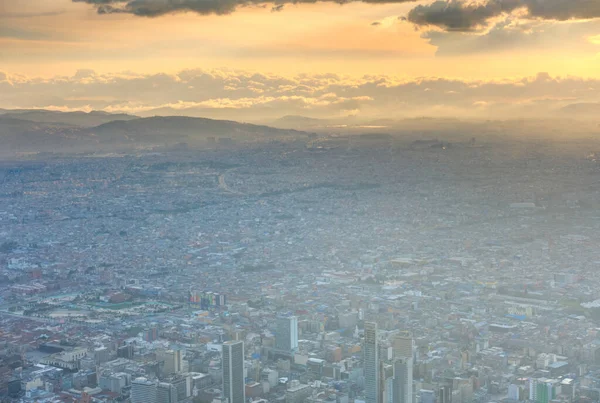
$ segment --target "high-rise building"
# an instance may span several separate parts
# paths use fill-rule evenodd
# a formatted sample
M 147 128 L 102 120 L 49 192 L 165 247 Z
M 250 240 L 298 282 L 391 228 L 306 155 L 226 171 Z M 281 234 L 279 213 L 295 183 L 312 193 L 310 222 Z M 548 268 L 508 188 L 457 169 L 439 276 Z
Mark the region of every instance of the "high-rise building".
M 403 331 L 394 336 L 393 343 L 393 354 L 394 358 L 406 358 L 408 357 L 413 358 L 413 340 L 412 333 L 408 331 Z
M 191 396 L 192 393 L 193 383 L 192 375 L 189 373 L 178 375 L 177 377 L 170 380 L 170 383 L 176 387 L 177 393 L 178 401 L 182 401 Z
M 161 382 L 157 386 L 157 403 L 178 403 L 177 388 L 173 385 L 174 384 Z
M 530 394 L 529 398 L 534 401 L 538 403 L 547 403 L 556 397 L 556 387 L 557 381 L 543 378 L 537 379 L 530 379 Z
M 440 387 L 438 394 L 438 403 L 452 403 L 452 387 L 449 385 L 444 385 Z
M 298 346 L 298 320 L 296 316 L 281 316 L 277 318 L 276 348 L 283 351 L 290 352 L 297 350 Z
M 134 348 L 133 344 L 127 344 L 117 348 L 117 357 L 129 359 L 132 359 L 134 355 Z
M 395 358 L 393 366 L 394 377 L 393 386 L 393 403 L 413 403 L 413 360 L 411 356 L 407 358 Z
M 244 364 L 244 343 L 241 341 L 229 341 L 224 343 L 223 342 L 222 357 L 223 381 L 223 393 L 225 398 L 228 399 L 228 403 L 245 403 L 245 397 Z
M 145 330 L 143 334 L 143 339 L 147 342 L 152 342 L 158 340 L 159 333 L 158 328 L 157 326 L 153 326 L 148 329 Z
M 131 403 L 157 403 L 157 388 L 155 383 L 150 381 L 145 378 L 136 378 L 132 383 L 130 395 Z
M 363 350 L 365 385 L 365 399 L 366 403 L 379 403 L 380 398 L 379 387 L 379 370 L 378 347 L 378 333 L 377 324 L 373 322 L 365 322 Z
M 183 360 L 182 351 L 178 349 L 173 350 L 168 350 L 160 352 L 158 355 L 159 360 L 164 362 L 163 371 L 165 374 L 180 373 L 183 371 Z
M 380 396 L 379 401 L 382 403 L 391 403 L 393 400 L 393 365 L 389 364 L 382 359 L 380 354 L 379 359 L 380 364 L 379 371 L 379 390 Z
M 521 400 L 521 394 L 522 394 L 520 385 L 514 384 L 510 384 L 508 388 L 508 398 L 511 400 L 517 401 Z

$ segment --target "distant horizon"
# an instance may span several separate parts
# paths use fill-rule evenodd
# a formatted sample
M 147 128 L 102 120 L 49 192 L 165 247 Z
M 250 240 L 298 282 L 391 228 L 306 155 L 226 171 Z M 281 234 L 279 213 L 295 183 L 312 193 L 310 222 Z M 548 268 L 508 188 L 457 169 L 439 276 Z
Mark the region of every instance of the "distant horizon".
M 3 3 L 0 9 L 0 108 L 49 108 L 55 110 L 97 110 L 141 115 L 183 115 L 242 121 L 266 122 L 289 114 L 331 119 L 354 117 L 361 119 L 425 116 L 494 119 L 562 116 L 593 120 L 600 109 L 600 0 L 431 0 L 335 1 L 191 0 L 17 0 Z
M 309 76 L 301 75 L 291 78 L 275 75 L 221 71 L 186 70 L 174 75 L 141 75 L 101 74 L 90 71 L 82 71 L 71 77 L 61 76 L 50 79 L 32 78 L 0 72 L 0 109 L 40 109 L 65 112 L 69 111 L 123 113 L 142 117 L 157 116 L 184 116 L 256 122 L 267 122 L 287 116 L 300 116 L 315 119 L 351 119 L 365 121 L 376 119 L 400 119 L 420 117 L 502 120 L 511 119 L 572 118 L 576 120 L 595 120 L 600 106 L 600 92 L 593 90 L 600 87 L 600 79 L 582 79 L 574 77 L 553 77 L 545 73 L 523 78 L 483 80 L 454 80 L 436 77 L 409 79 L 386 76 L 366 76 L 355 78 L 334 74 Z
M 207 116 L 179 114 L 149 114 L 145 113 L 139 114 L 121 111 L 108 111 L 93 109 L 80 109 L 64 110 L 48 108 L 0 108 L 0 116 L 9 115 L 16 119 L 15 115 L 24 114 L 28 112 L 47 112 L 61 114 L 80 114 L 91 115 L 98 114 L 111 117 L 124 116 L 140 119 L 157 118 L 186 118 L 236 122 L 258 125 L 269 125 L 269 122 L 274 123 L 289 121 L 294 119 L 331 125 L 338 127 L 345 126 L 337 123 L 346 121 L 348 126 L 359 125 L 364 125 L 365 123 L 387 121 L 391 123 L 397 123 L 405 121 L 432 120 L 438 120 L 462 122 L 474 122 L 478 123 L 489 122 L 508 122 L 529 121 L 533 122 L 540 121 L 557 121 L 589 123 L 600 122 L 600 118 L 581 118 L 565 116 L 531 116 L 497 117 L 451 116 L 420 115 L 397 117 L 363 117 L 351 115 L 347 116 L 319 117 L 314 117 L 307 115 L 290 114 L 265 120 L 249 121 L 226 118 L 215 118 Z M 361 126 L 365 128 L 385 128 L 385 125 L 378 124 L 371 126 Z M 573 105 L 588 105 L 586 102 Z

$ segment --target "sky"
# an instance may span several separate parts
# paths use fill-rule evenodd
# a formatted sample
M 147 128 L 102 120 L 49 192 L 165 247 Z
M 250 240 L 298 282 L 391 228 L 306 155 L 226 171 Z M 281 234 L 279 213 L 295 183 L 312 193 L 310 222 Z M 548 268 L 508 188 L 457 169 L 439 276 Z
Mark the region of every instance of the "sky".
M 361 116 L 375 118 L 415 115 L 472 116 L 543 115 L 577 105 L 594 105 L 600 101 L 600 0 L 456 0 L 418 1 L 394 0 L 343 1 L 283 0 L 271 3 L 260 0 L 0 0 L 0 108 L 46 108 L 60 110 L 87 110 L 96 109 L 143 114 L 172 113 L 245 119 L 272 118 L 288 114 L 322 117 Z

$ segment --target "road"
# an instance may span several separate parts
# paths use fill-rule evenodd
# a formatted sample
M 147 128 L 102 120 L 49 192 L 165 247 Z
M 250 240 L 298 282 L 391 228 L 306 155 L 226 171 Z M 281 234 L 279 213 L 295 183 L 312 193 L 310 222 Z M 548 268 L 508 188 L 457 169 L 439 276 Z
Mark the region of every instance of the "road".
M 228 193 L 235 195 L 244 195 L 244 193 L 237 191 L 233 189 L 228 186 L 225 179 L 225 175 L 229 172 L 233 171 L 233 169 L 231 169 L 219 175 L 218 178 L 219 188 Z

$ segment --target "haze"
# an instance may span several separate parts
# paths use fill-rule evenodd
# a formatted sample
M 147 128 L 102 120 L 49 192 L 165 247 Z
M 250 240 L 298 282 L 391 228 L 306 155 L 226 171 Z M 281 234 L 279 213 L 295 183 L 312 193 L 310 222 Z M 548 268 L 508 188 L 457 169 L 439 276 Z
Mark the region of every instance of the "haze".
M 0 403 L 598 403 L 600 397 L 600 0 L 0 0 Z

